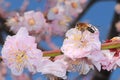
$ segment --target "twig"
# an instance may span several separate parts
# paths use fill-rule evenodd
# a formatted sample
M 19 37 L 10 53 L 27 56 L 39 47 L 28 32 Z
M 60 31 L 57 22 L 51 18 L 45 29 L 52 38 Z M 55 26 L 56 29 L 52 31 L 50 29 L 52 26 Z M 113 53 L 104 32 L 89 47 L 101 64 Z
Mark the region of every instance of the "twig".
M 101 50 L 104 50 L 116 48 L 120 48 L 120 41 L 115 41 L 117 42 L 104 43 L 101 45 Z M 58 56 L 63 54 L 61 50 L 59 48 L 58 50 L 44 51 L 43 52 L 43 57 L 53 57 Z M 2 60 L 2 57 L 0 57 L 0 60 Z
M 117 48 L 120 48 L 120 41 L 118 41 L 114 42 L 104 43 L 101 45 L 101 50 L 105 50 Z M 44 57 L 48 56 L 49 57 L 53 57 L 64 54 L 60 51 L 62 50 L 53 50 L 51 51 L 44 51 L 43 54 Z
M 97 2 L 100 1 L 117 1 L 115 0 L 97 0 Z
M 50 51 L 45 51 L 43 52 L 43 56 L 49 56 L 54 57 L 62 54 L 61 50 L 54 50 Z

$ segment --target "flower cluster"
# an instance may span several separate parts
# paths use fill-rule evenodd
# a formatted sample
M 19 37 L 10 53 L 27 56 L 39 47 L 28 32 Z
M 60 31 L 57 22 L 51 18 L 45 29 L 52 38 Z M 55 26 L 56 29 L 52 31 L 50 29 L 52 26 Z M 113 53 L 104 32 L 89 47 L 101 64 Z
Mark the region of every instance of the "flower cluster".
M 14 32 L 14 33 L 18 32 L 18 30 L 22 27 L 26 27 L 29 32 L 31 33 L 32 32 L 37 34 L 38 33 L 43 29 L 43 26 L 45 26 L 46 19 L 45 21 L 44 17 L 42 13 L 38 11 L 39 12 L 30 11 L 23 14 L 25 15 L 21 16 L 17 13 L 16 16 L 13 17 L 8 19 L 7 23 L 6 23 L 9 27 L 10 25 L 10 30 Z
M 64 33 L 68 30 L 69 24 L 75 17 L 77 17 L 78 14 L 82 12 L 83 8 L 84 8 L 83 5 L 84 4 L 88 1 L 84 0 L 84 1 L 77 0 L 60 0 L 56 1 L 51 1 L 57 4 L 53 4 L 55 5 L 49 9 L 47 14 L 45 14 L 39 11 L 35 12 L 33 11 L 29 11 L 22 14 L 22 16 L 18 13 L 12 17 L 9 17 L 6 24 L 11 28 L 9 29 L 15 33 L 17 33 L 20 28 L 22 27 L 26 27 L 31 35 L 36 37 L 38 40 L 39 43 L 40 39 L 38 39 L 38 37 L 43 38 L 41 37 L 46 36 L 46 32 L 48 36 L 48 34 L 55 35 L 64 35 Z M 49 3 L 51 3 L 50 0 Z
M 94 26 L 90 24 L 84 23 L 78 23 L 75 28 L 68 30 L 65 37 L 66 37 L 61 48 L 61 52 L 58 53 L 64 53 L 58 56 L 54 56 L 56 58 L 51 58 L 50 59 L 50 55 L 53 56 L 52 54 L 54 52 L 48 53 L 46 54 L 45 52 L 40 50 L 37 48 L 37 44 L 35 43 L 35 39 L 34 37 L 29 35 L 28 32 L 30 31 L 26 28 L 28 27 L 21 27 L 17 33 L 16 35 L 7 37 L 4 45 L 2 51 L 2 56 L 3 60 L 8 67 L 14 75 L 21 75 L 21 74 L 24 70 L 24 68 L 27 68 L 30 72 L 34 73 L 39 72 L 43 74 L 55 76 L 65 79 L 67 78 L 66 74 L 67 70 L 69 72 L 79 72 L 79 74 L 86 75 L 90 70 L 94 70 L 95 67 L 99 72 L 101 69 L 101 68 L 109 71 L 115 69 L 120 66 L 120 55 L 119 57 L 120 52 L 119 48 L 115 47 L 117 42 L 120 42 L 120 37 L 115 37 L 105 42 L 105 45 L 103 45 L 101 43 L 99 39 L 99 33 L 98 29 Z M 112 43 L 113 48 L 111 47 L 107 49 L 106 46 L 110 47 L 108 45 Z M 59 52 L 55 52 L 56 54 Z M 117 45 L 118 47 L 120 46 L 118 45 Z M 48 55 L 49 55 L 49 56 L 45 56 Z
M 20 75 L 23 71 L 24 68 L 28 68 L 30 72 L 36 72 L 35 68 L 39 62 L 40 61 L 41 61 L 43 53 L 42 54 L 41 50 L 37 49 L 37 44 L 35 42 L 35 38 L 31 36 L 29 36 L 26 28 L 20 28 L 20 29 L 16 35 L 12 36 L 8 36 L 6 39 L 4 46 L 2 50 L 2 57 L 5 62 L 10 69 L 11 69 L 12 73 L 16 75 Z
M 20 7 L 20 12 L 18 13 L 19 12 L 14 12 L 12 16 L 11 14 L 8 18 L 6 23 L 7 25 L 10 29 L 10 31 L 11 31 L 16 34 L 21 27 L 23 27 L 27 28 L 28 31 L 30 35 L 35 37 L 36 38 L 36 42 L 38 43 L 42 40 L 45 40 L 50 48 L 53 49 L 58 49 L 58 46 L 57 46 L 53 43 L 51 39 L 53 35 L 57 36 L 56 35 L 60 36 L 64 36 L 65 32 L 69 29 L 70 25 L 70 24 L 78 15 L 79 14 L 82 12 L 85 6 L 84 5 L 86 4 L 87 0 L 57 0 L 58 1 L 54 0 L 50 1 L 51 0 L 47 0 L 49 4 L 48 7 L 46 4 L 46 8 L 49 8 L 48 10 L 46 9 L 46 12 L 36 11 L 37 12 L 33 11 L 29 11 L 25 12 L 26 9 L 29 4 L 29 1 L 27 0 L 25 0 L 21 8 Z
M 118 67 L 120 67 L 120 52 L 119 48 L 117 49 L 118 48 L 115 48 L 107 50 L 102 50 L 102 54 L 105 56 L 106 60 L 102 63 L 103 67 L 103 69 L 105 69 L 109 71 L 117 68 Z M 110 40 L 106 42 L 109 43 L 107 42 L 111 43 L 109 42 L 115 43 L 120 41 L 120 37 L 115 37 Z
M 62 60 L 57 60 L 54 62 L 53 62 L 48 59 L 43 58 L 43 52 L 41 50 L 37 49 L 37 44 L 35 42 L 35 38 L 31 36 L 28 35 L 28 32 L 26 28 L 23 27 L 21 28 L 20 29 L 16 35 L 12 36 L 8 36 L 6 39 L 4 46 L 2 50 L 2 57 L 4 61 L 8 67 L 9 68 L 10 68 L 12 73 L 15 75 L 20 75 L 24 70 L 24 68 L 27 68 L 30 72 L 34 73 L 37 72 L 42 72 L 44 74 L 51 74 L 51 70 L 52 72 L 52 74 L 59 77 L 67 77 L 65 76 L 66 74 L 66 67 L 67 69 L 65 62 L 64 64 Z M 53 67 L 57 66 L 56 67 L 56 68 Z M 58 68 L 59 66 L 59 70 Z
M 78 14 L 80 14 L 84 8 L 83 4 L 84 5 L 87 1 L 88 0 L 82 0 L 84 1 L 78 0 L 58 0 L 58 3 L 57 1 L 56 6 L 52 7 L 48 12 L 47 16 L 48 20 L 52 20 L 53 22 L 52 21 L 52 26 L 54 30 L 53 29 L 53 33 L 57 34 L 61 34 L 67 31 L 69 26 L 69 24 L 72 20 L 78 16 Z
M 84 8 L 87 1 L 88 0 L 47 0 L 49 4 L 46 8 L 46 12 L 36 11 L 29 11 L 25 12 L 28 5 L 29 5 L 29 1 L 28 0 L 24 0 L 19 13 L 15 12 L 13 12 L 6 14 L 5 10 L 6 9 L 10 6 L 10 3 L 7 3 L 3 0 L 0 1 L 0 6 L 4 5 L 6 6 L 1 7 L 0 7 L 0 11 L 1 17 L 5 18 L 8 17 L 6 24 L 7 26 L 15 35 L 11 36 L 7 36 L 7 37 L 1 52 L 2 54 L 2 59 L 3 61 L 11 71 L 13 75 L 20 75 L 23 73 L 24 69 L 28 69 L 31 73 L 36 73 L 38 72 L 44 74 L 48 76 L 54 76 L 66 79 L 67 77 L 66 73 L 69 72 L 77 72 L 81 75 L 87 75 L 90 70 L 94 70 L 95 68 L 99 71 L 101 71 L 101 69 L 110 71 L 115 69 L 120 66 L 120 37 L 115 37 L 110 40 L 108 40 L 102 44 L 101 43 L 99 39 L 99 30 L 94 26 L 90 24 L 84 23 L 80 23 L 76 24 L 75 28 L 70 28 L 72 29 L 68 30 L 71 22 L 82 12 Z M 52 49 L 58 49 L 51 41 L 51 36 L 54 35 L 64 36 L 64 32 L 65 34 L 66 32 L 64 41 L 62 46 L 57 52 L 51 51 L 43 51 L 39 49 L 37 43 L 44 39 Z M 115 8 L 116 13 L 120 16 L 120 4 L 117 4 Z M 120 32 L 120 21 L 119 21 L 115 24 L 115 28 L 116 26 L 118 32 Z M 3 7 L 5 8 L 4 10 Z
M 65 56 L 69 57 L 70 59 L 71 57 L 72 63 L 70 61 L 70 64 L 74 71 L 75 68 L 75 71 L 79 71 L 80 74 L 86 74 L 88 73 L 90 69 L 94 69 L 94 65 L 100 72 L 101 68 L 101 61 L 105 59 L 104 58 L 102 54 L 101 53 L 101 43 L 99 39 L 99 32 L 94 26 L 95 32 L 93 33 L 89 32 L 91 31 L 85 30 L 84 31 L 80 30 L 78 27 L 74 28 L 73 28 L 69 30 L 66 34 L 66 38 L 63 43 L 63 45 L 61 49 Z M 74 67 L 75 66 L 77 67 Z

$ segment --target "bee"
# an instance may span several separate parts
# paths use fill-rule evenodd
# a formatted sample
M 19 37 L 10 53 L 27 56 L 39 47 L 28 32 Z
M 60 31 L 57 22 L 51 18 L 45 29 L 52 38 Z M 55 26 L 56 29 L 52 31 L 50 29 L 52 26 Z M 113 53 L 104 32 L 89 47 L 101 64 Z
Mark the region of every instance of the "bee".
M 77 23 L 76 28 L 77 26 L 77 29 L 83 32 L 86 30 L 87 30 L 92 33 L 94 33 L 96 30 L 94 26 L 86 23 Z

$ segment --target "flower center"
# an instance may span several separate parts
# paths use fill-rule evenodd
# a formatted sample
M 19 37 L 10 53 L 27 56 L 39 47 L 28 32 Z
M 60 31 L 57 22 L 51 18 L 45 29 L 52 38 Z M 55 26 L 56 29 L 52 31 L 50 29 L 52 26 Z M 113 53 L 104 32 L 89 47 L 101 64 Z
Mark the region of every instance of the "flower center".
M 26 61 L 27 57 L 28 56 L 26 56 L 24 51 L 17 51 L 19 52 L 15 52 L 17 53 L 16 58 L 16 62 L 20 64 L 24 62 L 25 59 Z
M 14 17 L 15 18 L 8 19 L 7 23 L 5 23 L 9 26 L 13 25 L 14 23 L 15 26 L 18 25 L 19 21 L 18 19 Z
M 12 21 L 17 23 L 19 21 L 17 19 L 13 18 L 11 18 Z
M 30 18 L 28 22 L 29 25 L 31 26 L 35 25 L 35 20 L 32 18 Z
M 71 18 L 66 16 L 64 16 L 65 20 L 60 20 L 59 23 L 61 25 L 67 25 L 65 24 L 71 21 Z
M 81 36 L 79 35 L 74 35 L 73 38 L 74 42 L 75 41 L 77 42 L 73 44 L 76 46 L 80 46 L 79 47 L 83 48 L 87 46 L 88 40 L 87 42 L 81 34 Z M 79 42 L 81 43 L 76 43 Z
M 56 14 L 58 14 L 58 12 L 59 12 L 57 8 L 55 8 L 51 10 Z
M 73 8 L 78 8 L 78 4 L 76 2 L 72 2 L 71 5 Z
M 71 20 L 71 18 L 67 16 L 65 16 L 66 22 L 70 22 Z
M 81 41 L 82 44 L 81 45 L 82 47 L 86 47 L 87 45 L 87 41 Z
M 76 35 L 73 36 L 73 40 L 78 41 L 80 41 L 82 38 L 82 36 L 74 34 Z
M 59 21 L 59 24 L 62 25 L 66 25 L 64 21 Z

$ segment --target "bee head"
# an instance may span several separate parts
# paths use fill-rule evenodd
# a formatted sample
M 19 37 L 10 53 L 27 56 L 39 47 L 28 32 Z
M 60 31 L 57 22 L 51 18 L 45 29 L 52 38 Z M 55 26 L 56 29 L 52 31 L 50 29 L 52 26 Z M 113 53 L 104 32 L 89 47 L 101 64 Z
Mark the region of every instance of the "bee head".
M 89 25 L 86 23 L 77 23 L 76 25 L 77 29 L 81 31 L 85 31 Z
M 95 27 L 94 26 L 87 23 L 77 23 L 76 25 L 77 29 L 83 32 L 83 31 L 87 30 L 92 33 L 96 32 L 95 31 Z

